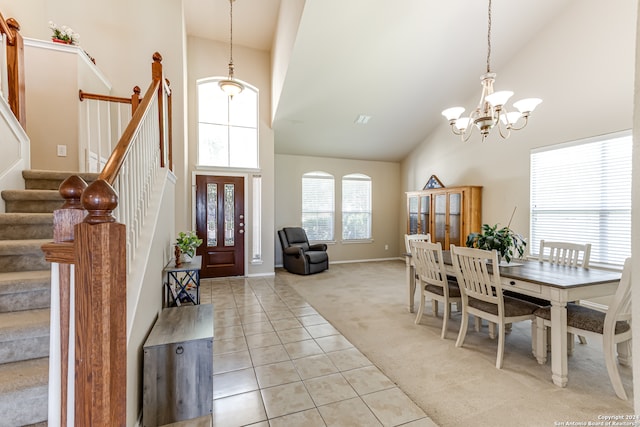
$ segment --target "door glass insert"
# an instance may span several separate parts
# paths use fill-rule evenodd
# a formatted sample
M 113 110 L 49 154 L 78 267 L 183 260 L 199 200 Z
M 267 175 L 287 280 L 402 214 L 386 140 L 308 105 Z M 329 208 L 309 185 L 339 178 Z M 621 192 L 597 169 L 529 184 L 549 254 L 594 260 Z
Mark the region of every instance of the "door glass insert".
M 234 215 L 235 197 L 235 188 L 234 184 L 225 184 L 224 189 L 224 233 L 225 231 L 224 244 L 226 246 L 232 246 L 236 243 L 234 241 L 235 227 Z
M 218 189 L 217 184 L 213 183 L 208 183 L 207 186 L 207 246 L 212 247 L 217 246 L 217 199 Z

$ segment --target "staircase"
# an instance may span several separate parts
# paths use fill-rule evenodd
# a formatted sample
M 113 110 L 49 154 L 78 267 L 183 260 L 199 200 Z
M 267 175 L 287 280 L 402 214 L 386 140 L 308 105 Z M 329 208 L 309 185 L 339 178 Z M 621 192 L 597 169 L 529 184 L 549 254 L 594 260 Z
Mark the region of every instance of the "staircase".
M 26 170 L 22 172 L 25 180 L 25 190 L 7 190 L 0 192 L 6 206 L 6 213 L 0 213 L 0 427 L 11 427 L 35 424 L 44 425 L 47 418 L 49 332 L 50 279 L 50 266 L 40 248 L 42 244 L 53 240 L 53 211 L 61 207 L 63 200 L 58 192 L 59 185 L 72 173 Z M 80 176 L 89 183 L 97 178 L 97 174 L 85 174 L 73 173 Z

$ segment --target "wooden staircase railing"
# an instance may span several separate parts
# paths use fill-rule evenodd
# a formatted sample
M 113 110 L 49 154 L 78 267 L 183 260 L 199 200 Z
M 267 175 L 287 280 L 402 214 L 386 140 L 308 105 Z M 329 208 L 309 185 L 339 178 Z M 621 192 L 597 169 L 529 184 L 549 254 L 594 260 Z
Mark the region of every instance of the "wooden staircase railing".
M 79 100 L 84 103 L 84 116 L 87 124 L 81 132 L 78 143 L 79 153 L 85 153 L 81 168 L 82 172 L 100 172 L 106 163 L 102 153 L 111 153 L 118 141 L 113 135 L 117 138 L 124 133 L 124 127 L 128 124 L 140 103 L 140 97 L 141 89 L 136 85 L 130 98 L 91 93 L 79 89 Z M 130 112 L 123 111 L 123 105 L 128 105 Z
M 0 82 L 2 82 L 2 91 L 12 111 L 20 123 L 23 129 L 26 129 L 25 88 L 24 65 L 24 46 L 23 39 L 19 31 L 21 26 L 14 18 L 5 19 L 0 13 L 0 34 L 2 34 L 2 42 L 5 52 L 5 63 L 0 72 Z
M 60 419 L 61 425 L 96 426 L 126 426 L 126 321 L 127 267 L 135 255 L 138 237 L 148 204 L 153 179 L 161 167 L 172 165 L 171 152 L 170 90 L 163 76 L 160 55 L 156 52 L 153 56 L 152 81 L 148 89 L 98 179 L 89 185 L 77 176 L 70 177 L 60 186 L 60 193 L 65 200 L 65 205 L 54 213 L 54 242 L 42 246 L 47 259 L 56 265 L 51 271 L 59 273 L 51 281 L 59 286 L 60 336 Z M 73 415 L 66 413 L 69 400 L 75 410 Z M 70 328 L 75 328 L 75 342 L 69 334 Z M 70 355 L 74 355 L 74 363 L 69 364 Z

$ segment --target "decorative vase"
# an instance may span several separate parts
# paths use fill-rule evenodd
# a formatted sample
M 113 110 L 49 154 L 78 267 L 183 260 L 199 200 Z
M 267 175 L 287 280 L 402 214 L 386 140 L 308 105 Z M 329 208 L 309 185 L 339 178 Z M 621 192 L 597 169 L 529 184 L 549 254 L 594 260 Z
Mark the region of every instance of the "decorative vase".
M 69 40 L 69 41 L 56 38 L 52 38 L 52 41 L 56 43 L 64 44 L 68 44 L 69 45 L 73 43 Z
M 174 252 L 175 258 L 175 265 L 176 267 L 180 267 L 182 264 L 182 260 L 181 251 L 180 247 L 176 245 L 175 248 Z
M 192 262 L 193 258 L 192 256 L 186 253 L 182 253 L 182 261 L 186 263 L 188 263 Z

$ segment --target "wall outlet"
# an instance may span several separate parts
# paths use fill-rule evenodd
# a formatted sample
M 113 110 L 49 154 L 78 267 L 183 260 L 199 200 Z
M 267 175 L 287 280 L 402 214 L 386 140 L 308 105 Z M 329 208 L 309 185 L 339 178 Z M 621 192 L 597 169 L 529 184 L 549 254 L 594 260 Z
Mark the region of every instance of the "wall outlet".
M 66 157 L 67 155 L 67 146 L 65 145 L 57 145 L 57 156 L 60 157 Z
M 387 244 L 385 244 L 384 249 L 387 250 L 389 249 L 389 245 Z

